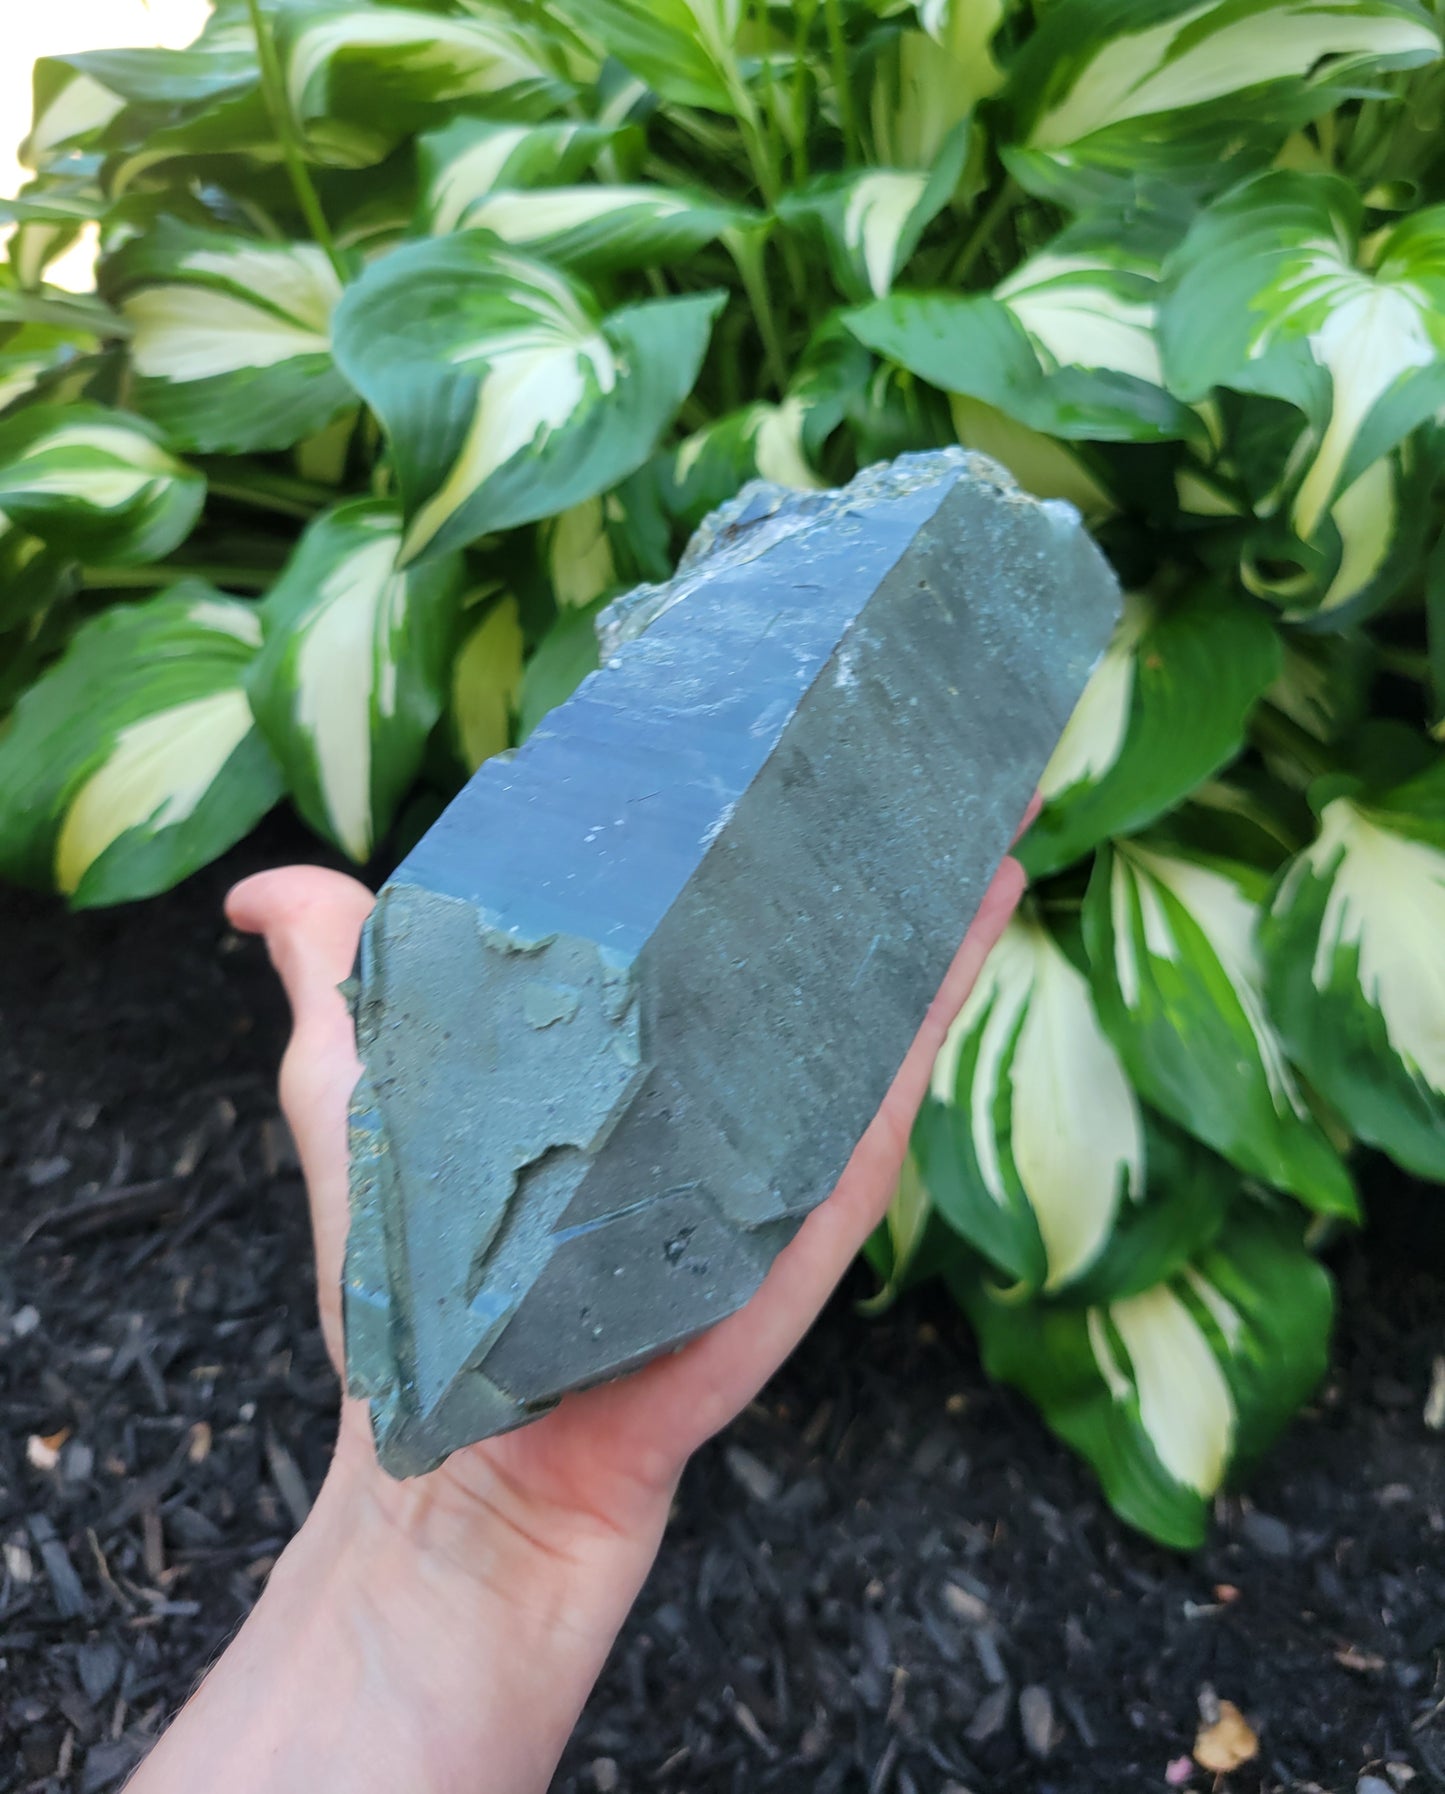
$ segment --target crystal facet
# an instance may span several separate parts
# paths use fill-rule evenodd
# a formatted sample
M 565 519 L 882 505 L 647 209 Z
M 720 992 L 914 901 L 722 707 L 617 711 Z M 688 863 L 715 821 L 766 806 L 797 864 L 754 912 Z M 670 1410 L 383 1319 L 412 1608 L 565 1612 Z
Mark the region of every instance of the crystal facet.
M 837 493 L 752 486 L 702 526 L 674 580 L 616 601 L 601 626 L 604 665 L 514 753 L 488 761 L 384 887 L 365 930 L 352 997 L 363 1073 L 351 1105 L 352 1221 L 344 1281 L 348 1379 L 369 1401 L 382 1464 L 399 1476 L 426 1470 L 458 1446 L 525 1422 L 569 1390 L 624 1372 L 742 1306 L 808 1212 L 828 1194 L 884 1095 L 1004 852 L 1118 611 L 1116 583 L 1067 504 L 1034 501 L 984 459 L 947 449 L 867 471 Z

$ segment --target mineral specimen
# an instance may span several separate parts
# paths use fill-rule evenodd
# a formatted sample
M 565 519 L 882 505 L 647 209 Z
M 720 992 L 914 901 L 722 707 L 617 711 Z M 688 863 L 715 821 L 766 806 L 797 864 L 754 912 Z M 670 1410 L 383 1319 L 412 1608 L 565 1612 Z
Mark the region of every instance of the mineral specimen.
M 366 928 L 352 995 L 363 1074 L 351 1103 L 352 1217 L 344 1286 L 349 1385 L 369 1402 L 382 1464 L 399 1476 L 429 1469 L 455 1448 L 529 1420 L 568 1391 L 624 1372 L 742 1306 L 808 1212 L 829 1193 L 895 1074 L 1116 618 L 1116 584 L 1068 505 L 1033 500 L 984 459 L 947 449 L 870 470 L 836 493 L 752 486 L 702 526 L 674 580 L 615 602 L 601 629 L 604 665 L 513 754 L 488 761 L 384 887 Z

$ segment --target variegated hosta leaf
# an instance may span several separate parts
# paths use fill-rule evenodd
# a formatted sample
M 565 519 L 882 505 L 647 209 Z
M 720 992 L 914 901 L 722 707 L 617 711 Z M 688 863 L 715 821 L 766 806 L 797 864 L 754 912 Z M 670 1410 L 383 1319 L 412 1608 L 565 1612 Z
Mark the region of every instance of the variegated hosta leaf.
M 67 65 L 69 59 L 42 58 L 34 65 L 32 127 L 20 149 L 21 158 L 30 167 L 43 170 L 68 151 L 93 146 L 112 119 L 124 109 L 123 98 L 87 74 Z
M 428 734 L 442 712 L 464 574 L 460 556 L 441 557 L 409 570 L 398 565 L 403 526 L 394 506 L 378 500 L 353 500 L 324 513 L 306 528 L 283 574 L 262 603 L 265 643 L 250 676 L 251 699 L 258 722 L 287 777 L 289 789 L 305 819 L 361 863 L 388 829 L 418 770 Z
M 87 332 L 46 324 L 28 324 L 9 332 L 0 326 L 0 412 L 35 392 L 39 387 L 75 365 L 80 356 L 95 348 L 95 339 Z
M 1262 1451 L 1325 1374 L 1333 1292 L 1327 1273 L 1304 1249 L 1297 1223 L 1245 1203 L 1236 1203 L 1220 1240 L 1169 1279 L 1135 1295 L 1105 1303 L 1017 1302 L 962 1274 L 950 1279 L 977 1330 L 988 1374 L 1019 1387 L 1039 1406 L 1048 1424 L 1095 1467 L 1111 1505 L 1125 1520 L 1168 1546 L 1189 1550 L 1203 1542 L 1213 1496 L 1225 1481 Z
M 506 244 L 545 258 L 550 262 L 595 273 L 676 263 L 727 231 L 756 221 L 754 213 L 714 201 L 704 191 L 647 185 L 605 185 L 595 184 L 495 192 L 468 208 L 467 228 L 489 232 Z
M 1016 918 L 992 951 L 935 1064 L 931 1102 L 914 1135 L 924 1179 L 944 1219 L 1016 1282 L 1033 1289 L 1059 1290 L 1086 1272 L 1107 1245 L 1123 1201 L 1144 1191 L 1145 1148 L 1142 1116 L 1121 1064 L 1096 1020 L 1086 982 L 1042 924 Z
M 998 90 L 1004 78 L 989 46 L 1005 14 L 1005 0 L 932 0 L 919 8 L 920 29 L 902 29 L 879 50 L 868 105 L 877 163 L 885 167 L 932 169 L 950 134 L 969 122 L 978 103 Z
M 417 139 L 417 156 L 421 185 L 421 219 L 427 230 L 440 235 L 472 227 L 474 209 L 486 203 L 495 193 L 572 183 L 591 170 L 602 150 L 616 139 L 616 131 L 574 121 L 506 122 L 463 117 Z
M 1445 779 L 1437 767 L 1376 804 L 1341 796 L 1323 807 L 1318 839 L 1295 860 L 1279 888 L 1263 931 L 1271 1006 L 1293 1056 L 1355 1132 L 1422 1176 L 1445 1180 L 1445 826 Z
M 688 529 L 695 527 L 711 511 L 736 494 L 748 480 L 757 477 L 797 490 L 820 489 L 825 483 L 811 466 L 803 449 L 802 432 L 808 405 L 802 397 L 792 396 L 777 404 L 762 400 L 723 417 L 686 438 L 672 455 L 664 476 L 663 498 L 669 513 Z
M 873 1314 L 885 1311 L 896 1299 L 899 1293 L 920 1275 L 933 1275 L 943 1267 L 930 1261 L 935 1255 L 924 1248 L 931 1230 L 937 1243 L 937 1224 L 934 1219 L 932 1202 L 913 1151 L 906 1152 L 898 1181 L 882 1223 L 865 1244 L 865 1254 L 883 1281 L 877 1293 L 859 1305 L 863 1312 Z
M 288 97 L 296 118 L 304 122 L 337 119 L 362 125 L 383 140 L 397 141 L 420 124 L 434 121 L 438 104 L 457 100 L 486 106 L 494 117 L 498 108 L 532 110 L 565 92 L 548 66 L 539 45 L 501 8 L 477 8 L 462 16 L 448 16 L 399 4 L 317 4 L 315 0 L 281 0 L 277 33 Z
M 1317 742 L 1335 742 L 1359 725 L 1366 713 L 1369 684 L 1376 671 L 1374 649 L 1362 633 L 1308 634 L 1291 631 L 1283 637 L 1280 673 L 1264 696 Z
M 1331 0 L 1123 0 L 1105 8 L 1093 0 L 1062 0 L 1049 7 L 1010 70 L 1009 89 L 1020 127 L 1008 166 L 1029 189 L 1076 208 L 1112 189 L 1127 195 L 1159 176 L 1183 186 L 1217 187 L 1244 169 L 1261 166 L 1294 126 L 1317 115 L 1364 77 L 1431 61 L 1440 53 L 1440 36 L 1427 10 L 1409 0 L 1368 0 L 1342 7 Z
M 458 548 L 482 535 L 554 514 L 613 486 L 645 462 L 697 377 L 721 293 L 645 302 L 602 315 L 589 291 L 558 270 L 499 248 L 485 232 L 466 232 L 400 249 L 372 268 L 347 292 L 335 316 L 335 350 L 343 371 L 381 419 L 390 441 L 406 513 L 405 561 Z
M 1198 590 L 1170 603 L 1132 594 L 1110 646 L 1095 671 L 1041 779 L 1045 806 L 1019 850 L 1027 868 L 1036 878 L 1068 864 L 1110 836 L 1131 834 L 1168 810 L 1240 751 L 1249 712 L 1278 676 L 1282 659 L 1279 639 L 1266 614 L 1220 590 Z
M 1349 1175 L 1316 1119 L 1266 1007 L 1256 932 L 1268 878 L 1251 867 L 1176 853 L 1133 841 L 1101 850 L 1086 894 L 1083 919 L 1094 994 L 1101 1019 L 1136 1088 L 1147 1100 L 1242 1170 L 1282 1188 L 1322 1212 L 1354 1217 L 1358 1208 Z
M 580 608 L 615 590 L 620 585 L 608 523 L 607 500 L 595 496 L 544 522 L 539 529 L 542 556 L 555 602 L 562 608 Z
M 1042 499 L 1062 498 L 1075 506 L 1086 521 L 1094 525 L 1114 514 L 1118 503 L 1099 477 L 1073 447 L 1017 421 L 998 408 L 961 394 L 950 395 L 950 412 L 959 444 L 994 459 L 1008 469 L 1023 489 Z
M 106 288 L 130 326 L 129 357 L 137 377 L 136 402 L 182 448 L 203 452 L 245 452 L 286 448 L 320 430 L 355 403 L 354 394 L 331 360 L 331 317 L 342 289 L 324 253 L 309 242 L 281 244 L 240 238 L 162 220 L 124 247 L 107 267 Z
M 80 232 L 101 216 L 107 205 L 99 183 L 99 158 L 72 157 L 60 168 L 26 184 L 14 200 L 0 200 L 0 222 L 10 222 L 16 227 L 8 242 L 8 262 L 21 289 L 33 289 L 40 286 L 46 268 L 76 240 Z
M 789 225 L 802 226 L 820 235 L 838 288 L 848 299 L 883 299 L 915 249 L 926 227 L 947 203 L 959 179 L 968 143 L 967 134 L 959 129 L 946 141 L 933 168 L 872 168 L 824 176 L 781 199 L 777 212 Z
M 564 612 L 540 642 L 525 667 L 521 687 L 517 739 L 523 742 L 551 710 L 566 700 L 588 674 L 597 669 L 600 659 L 596 620 L 606 601 L 597 599 L 585 607 Z
M 581 123 L 509 124 L 466 119 L 421 140 L 424 221 L 434 235 L 469 229 L 486 229 L 509 244 L 562 264 L 594 271 L 670 263 L 688 255 L 726 230 L 757 221 L 754 213 L 676 185 L 576 184 L 618 133 Z
M 513 719 L 520 701 L 524 645 L 516 598 L 507 593 L 490 606 L 484 618 L 469 631 L 453 662 L 451 680 L 451 715 L 461 759 L 469 775 L 487 759 L 511 746 Z
M 161 597 L 109 609 L 80 628 L 64 655 L 20 700 L 0 741 L 0 873 L 23 882 L 58 888 L 78 907 L 138 899 L 168 888 L 238 841 L 281 796 L 281 775 L 255 728 L 243 683 L 262 639 L 257 609 L 190 580 Z
M 575 22 L 663 99 L 682 106 L 698 107 L 734 115 L 749 115 L 752 106 L 739 76 L 735 46 L 743 12 L 742 0 L 590 0 L 574 10 Z
M 38 537 L 75 556 L 100 565 L 132 565 L 163 558 L 188 536 L 205 502 L 204 478 L 167 452 L 156 429 L 140 418 L 87 404 L 29 406 L 0 424 L 0 512 Z
M 74 566 L 67 556 L 14 525 L 0 513 L 0 634 L 20 628 L 28 630 L 59 600 L 69 596 L 75 587 Z M 0 717 L 8 706 L 0 698 Z
M 1290 170 L 1267 174 L 1224 195 L 1199 217 L 1174 260 L 1169 294 L 1161 310 L 1161 337 L 1171 389 L 1196 400 L 1218 385 L 1285 399 L 1303 408 L 1314 430 L 1308 453 L 1296 472 L 1289 520 L 1300 539 L 1310 545 L 1332 526 L 1332 551 L 1313 590 L 1295 597 L 1292 608 L 1324 607 L 1336 613 L 1376 578 L 1388 547 L 1394 492 L 1384 456 L 1445 403 L 1445 206 L 1417 211 L 1383 234 L 1362 243 L 1360 199 L 1342 179 Z
M 249 96 L 254 99 L 259 122 L 265 111 L 259 96 L 255 41 L 248 20 L 227 21 L 219 11 L 206 25 L 197 41 L 187 49 L 127 49 L 94 51 L 41 59 L 34 69 L 34 124 L 22 152 L 30 165 L 44 170 L 66 151 L 140 142 L 159 124 L 206 112 L 215 118 Z M 112 170 L 111 191 L 117 191 Z
M 1122 249 L 1118 238 L 1105 242 L 1094 229 L 1074 227 L 1026 262 L 991 295 L 898 293 L 845 314 L 845 322 L 861 341 L 934 385 L 993 406 L 1032 429 L 1067 439 L 1153 441 L 1194 436 L 1200 430 L 1195 417 L 1164 390 L 1154 335 L 1155 278 L 1152 240 L 1145 238 L 1140 254 Z

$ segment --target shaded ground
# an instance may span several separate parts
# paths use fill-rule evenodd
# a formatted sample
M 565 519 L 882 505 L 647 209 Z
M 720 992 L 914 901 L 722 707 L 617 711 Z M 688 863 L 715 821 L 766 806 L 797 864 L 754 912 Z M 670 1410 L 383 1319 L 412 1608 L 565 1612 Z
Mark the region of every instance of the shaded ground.
M 1106 1515 L 1089 1478 L 1014 1397 L 986 1386 L 961 1322 L 936 1298 L 868 1323 L 837 1300 L 765 1399 L 689 1469 L 663 1556 L 569 1750 L 555 1790 L 790 1791 L 847 1794 L 1164 1789 L 1213 1692 L 1243 1709 L 1261 1738 L 1260 1756 L 1221 1785 L 1233 1789 L 1389 1790 L 1445 1788 L 1445 1441 L 1422 1421 L 1445 1305 L 1445 1201 L 1408 1190 L 1385 1199 L 1370 1258 L 1348 1247 L 1337 1261 L 1346 1296 L 1331 1383 L 1254 1484 L 1251 1504 L 1222 1503 L 1214 1541 L 1193 1560 L 1153 1550 Z M 285 1012 L 258 949 L 227 937 L 217 904 L 229 879 L 296 846 L 278 831 L 159 904 L 72 920 L 44 901 L 0 893 L 0 1177 L 9 1242 L 0 1269 L 0 1788 L 93 1793 L 115 1787 L 245 1614 L 324 1470 L 335 1392 L 313 1326 L 303 1195 L 271 1095 Z

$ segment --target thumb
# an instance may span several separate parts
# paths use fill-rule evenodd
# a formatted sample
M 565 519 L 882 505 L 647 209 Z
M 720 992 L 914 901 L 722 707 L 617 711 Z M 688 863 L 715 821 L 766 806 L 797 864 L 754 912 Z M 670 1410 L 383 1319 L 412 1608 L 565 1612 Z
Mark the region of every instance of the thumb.
M 375 900 L 365 886 L 351 877 L 317 867 L 296 866 L 260 873 L 237 884 L 229 893 L 224 907 L 228 919 L 239 932 L 262 935 L 285 990 L 297 1023 L 342 1002 L 336 988 L 352 969 L 361 927 Z
M 338 986 L 352 970 L 361 928 L 374 900 L 357 880 L 315 867 L 293 867 L 260 874 L 237 885 L 226 898 L 226 916 L 238 931 L 262 935 L 291 1005 L 293 1028 L 280 1073 L 280 1102 L 294 1136 L 309 1197 L 317 1263 L 318 1298 L 323 1328 L 333 1360 L 339 1363 L 340 1333 L 339 1291 L 348 1215 L 346 1128 L 347 1103 L 359 1072 L 351 1020 Z

